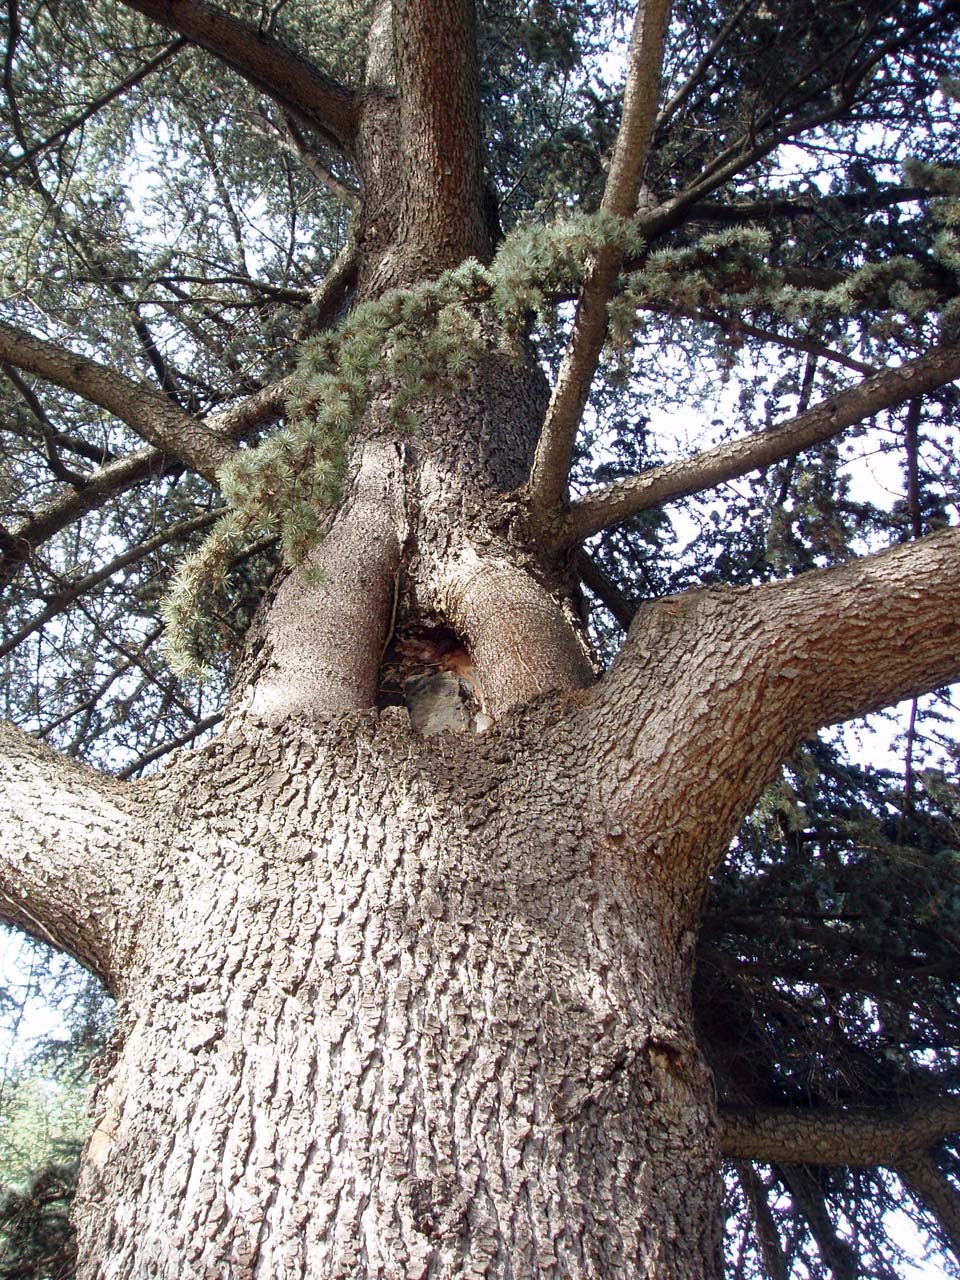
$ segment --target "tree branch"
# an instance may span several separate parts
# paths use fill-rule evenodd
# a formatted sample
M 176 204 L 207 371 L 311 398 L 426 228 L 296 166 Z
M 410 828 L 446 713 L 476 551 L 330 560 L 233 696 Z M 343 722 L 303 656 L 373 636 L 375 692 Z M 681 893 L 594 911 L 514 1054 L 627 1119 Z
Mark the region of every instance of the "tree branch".
M 758 222 L 769 222 L 779 218 L 793 218 L 829 215 L 833 210 L 860 213 L 876 211 L 900 204 L 931 199 L 933 193 L 924 187 L 900 185 L 893 185 L 874 191 L 852 192 L 815 198 L 772 197 L 768 199 L 737 203 L 707 201 L 691 205 L 687 210 L 689 218 L 724 225 L 754 224 Z
M 934 390 L 960 376 L 960 345 L 939 346 L 918 358 L 874 375 L 770 430 L 718 446 L 692 458 L 670 463 L 598 489 L 571 505 L 558 539 L 560 546 L 570 546 L 622 520 L 650 508 L 711 487 L 776 463 L 826 440 L 867 417 Z
M 723 856 L 739 824 L 799 741 L 821 727 L 864 714 L 942 686 L 960 675 L 960 529 L 950 529 L 834 569 L 812 571 L 793 580 L 744 589 L 716 587 L 690 591 L 640 606 L 618 660 L 585 699 L 582 715 L 598 781 L 598 798 L 607 822 L 620 833 L 624 856 L 640 865 L 657 867 L 686 885 L 690 912 L 696 912 L 705 878 Z
M 350 150 L 356 126 L 356 101 L 353 93 L 323 73 L 313 64 L 255 26 L 200 0 L 123 0 L 124 4 L 185 37 L 215 56 L 243 78 L 311 125 L 346 152 Z
M 790 1194 L 792 1200 L 808 1224 L 821 1258 L 833 1280 L 857 1280 L 858 1266 L 857 1253 L 851 1243 L 839 1235 L 827 1205 L 823 1186 L 810 1168 L 800 1165 L 776 1165 L 774 1172 Z
M 769 1204 L 766 1187 L 750 1161 L 737 1161 L 737 1175 L 747 1202 L 764 1266 L 770 1280 L 789 1280 L 789 1272 L 774 1219 Z
M 11 176 L 42 153 L 80 127 L 105 107 L 141 82 L 175 56 L 187 43 L 185 39 L 179 38 L 166 45 L 158 54 L 90 103 L 62 126 L 29 148 L 24 154 L 14 158 L 2 171 L 3 177 Z
M 563 503 L 574 444 L 607 331 L 607 305 L 614 293 L 624 257 L 621 247 L 612 244 L 600 251 L 587 270 L 568 343 L 551 397 L 528 481 L 529 503 L 541 522 L 549 527 Z M 650 146 L 657 105 L 670 0 L 641 0 L 631 37 L 622 116 L 601 207 L 609 213 L 624 218 L 633 217 Z
M 297 159 L 336 197 L 354 211 L 360 208 L 360 190 L 335 177 L 328 166 L 324 165 L 311 147 L 289 112 L 285 111 L 283 115 L 284 128 L 282 129 L 268 121 L 273 131 L 271 138 Z
M 219 467 L 233 455 L 235 447 L 231 440 L 180 410 L 164 395 L 92 360 L 0 321 L 0 359 L 16 367 L 35 374 L 106 409 L 128 425 L 146 441 L 179 460 L 213 482 Z
M 292 374 L 271 384 L 218 412 L 209 416 L 205 421 L 206 429 L 219 436 L 239 440 L 262 427 L 270 424 L 283 416 L 286 399 L 290 392 L 293 381 Z
M 612 615 L 618 624 L 624 631 L 628 630 L 637 609 L 599 567 L 593 559 L 585 550 L 581 549 L 575 557 L 574 567 L 582 582 L 588 589 Z
M 852 1167 L 876 1167 L 897 1168 L 919 1155 L 924 1155 L 935 1142 L 960 1131 L 960 1096 L 923 1099 L 898 1108 L 841 1109 L 837 1108 L 721 1108 L 721 1150 L 728 1158 L 772 1164 L 842 1165 Z
M 209 511 L 166 527 L 153 537 L 130 548 L 103 566 L 79 578 L 62 580 L 57 594 L 47 601 L 41 611 L 33 616 L 17 631 L 7 639 L 0 642 L 0 657 L 6 656 L 31 635 L 65 611 L 74 601 L 90 592 L 122 570 L 158 549 L 201 529 L 206 529 L 221 517 L 222 510 Z
M 942 1172 L 929 1152 L 918 1152 L 896 1166 L 896 1172 L 913 1198 L 935 1218 L 940 1235 L 960 1263 L 960 1196 L 954 1186 Z
M 768 618 L 779 618 L 782 632 L 768 659 L 771 696 L 782 694 L 794 717 L 793 736 L 798 739 L 822 727 L 857 717 L 943 686 L 960 676 L 960 529 L 952 528 L 833 569 L 809 572 L 789 581 L 753 589 L 754 604 Z
M 35 548 L 64 528 L 119 494 L 150 477 L 161 473 L 167 464 L 166 456 L 158 450 L 148 448 L 117 460 L 91 473 L 82 489 L 66 493 L 30 515 L 11 530 L 0 527 L 0 592 L 10 583 Z
M 116 781 L 70 761 L 11 726 L 0 724 L 0 918 L 72 955 L 116 990 L 121 964 L 143 906 L 135 898 L 136 878 L 143 873 L 145 827 L 131 794 Z
M 754 0 L 744 0 L 724 24 L 686 80 L 664 105 L 655 122 L 655 130 L 658 134 L 662 132 L 670 120 L 683 105 L 693 91 L 701 82 L 715 59 L 717 54 L 740 23 L 742 19 L 753 5 Z

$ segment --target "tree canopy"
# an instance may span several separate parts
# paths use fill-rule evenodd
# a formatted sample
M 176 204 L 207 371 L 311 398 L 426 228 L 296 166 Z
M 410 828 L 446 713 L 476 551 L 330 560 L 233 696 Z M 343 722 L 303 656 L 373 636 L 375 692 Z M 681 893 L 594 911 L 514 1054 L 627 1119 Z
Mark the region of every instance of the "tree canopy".
M 408 378 L 413 419 L 419 394 L 456 384 L 457 352 L 492 313 L 518 343 L 532 342 L 555 388 L 530 488 L 546 512 L 567 471 L 556 460 L 573 448 L 572 503 L 562 524 L 543 517 L 543 534 L 569 557 L 599 670 L 613 658 L 638 607 L 696 586 L 773 583 L 958 524 L 958 423 L 960 7 L 956 0 L 674 1 L 656 107 L 639 199 L 616 206 L 628 47 L 633 13 L 610 1 L 477 0 L 477 40 L 489 259 L 380 296 L 365 320 L 344 321 L 356 288 L 359 181 L 350 146 L 352 105 L 370 81 L 367 34 L 385 6 L 249 0 L 6 0 L 0 147 L 0 565 L 3 716 L 72 756 L 133 779 L 216 728 L 239 644 L 283 556 L 295 562 L 316 532 L 289 518 L 302 410 L 323 403 L 338 448 L 348 436 L 374 366 L 385 361 Z M 884 1220 L 905 1185 L 936 1245 L 960 1257 L 960 973 L 960 793 L 950 691 L 907 704 L 879 768 L 847 731 L 806 740 L 741 830 L 708 900 L 695 994 L 699 1029 L 728 1118 L 730 1274 L 896 1276 L 903 1257 Z M 737 1109 L 749 1107 L 790 1139 L 791 1161 L 738 1146 Z M 258 503 L 210 560 L 227 497 L 239 511 L 252 485 Z M 189 551 L 207 575 L 179 608 L 170 586 Z M 184 627 L 204 677 L 168 658 L 169 632 Z M 803 1130 L 805 1113 L 838 1114 L 829 1150 Z M 284 495 L 280 517 L 262 495 L 272 477 Z M 336 448 L 322 480 L 336 500 Z M 591 348 L 602 348 L 602 378 L 592 381 Z M 840 1122 L 862 1107 L 863 1129 Z

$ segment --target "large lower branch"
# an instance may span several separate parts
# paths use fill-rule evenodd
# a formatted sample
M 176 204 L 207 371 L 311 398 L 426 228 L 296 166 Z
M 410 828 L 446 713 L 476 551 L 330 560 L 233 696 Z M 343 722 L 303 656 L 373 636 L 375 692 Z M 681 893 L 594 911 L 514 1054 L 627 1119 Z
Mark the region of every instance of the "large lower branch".
M 878 710 L 904 699 L 932 691 L 960 677 L 960 529 L 953 528 L 834 569 L 806 573 L 793 580 L 753 589 L 753 601 L 759 625 L 774 630 L 777 636 L 767 654 L 768 694 L 792 706 L 798 736 L 805 736 L 816 729 Z
M 593 491 L 570 507 L 560 540 L 565 545 L 573 545 L 603 529 L 650 508 L 711 487 L 775 463 L 829 439 L 871 415 L 933 391 L 960 376 L 960 345 L 939 346 L 918 358 L 871 376 L 773 429 L 722 445 L 689 459 L 673 462 Z
M 129 426 L 146 441 L 211 480 L 215 480 L 218 469 L 235 453 L 235 446 L 229 438 L 213 430 L 181 410 L 164 395 L 93 360 L 7 324 L 0 322 L 0 358 L 17 368 L 34 374 L 107 410 Z
M 936 1142 L 960 1130 L 960 1097 L 946 1096 L 916 1102 L 904 1107 L 887 1109 L 789 1108 L 726 1108 L 721 1110 L 721 1148 L 725 1156 L 735 1159 L 781 1164 L 840 1165 L 855 1167 L 896 1167 L 926 1151 Z
M 137 880 L 144 872 L 144 828 L 134 796 L 123 784 L 60 756 L 12 726 L 0 724 L 0 918 L 72 955 L 114 988 L 142 906 L 138 901 Z
M 344 150 L 349 150 L 356 126 L 355 96 L 313 64 L 255 26 L 200 0 L 122 0 L 128 6 L 185 37 L 215 56 L 246 80 L 307 121 Z
M 868 713 L 960 678 L 960 529 L 951 529 L 835 569 L 811 572 L 789 581 L 749 589 L 709 588 L 651 603 L 638 609 L 619 659 L 587 699 L 583 711 L 598 778 L 598 807 L 621 836 L 624 856 L 702 884 L 727 847 L 739 823 L 799 740 L 823 726 Z

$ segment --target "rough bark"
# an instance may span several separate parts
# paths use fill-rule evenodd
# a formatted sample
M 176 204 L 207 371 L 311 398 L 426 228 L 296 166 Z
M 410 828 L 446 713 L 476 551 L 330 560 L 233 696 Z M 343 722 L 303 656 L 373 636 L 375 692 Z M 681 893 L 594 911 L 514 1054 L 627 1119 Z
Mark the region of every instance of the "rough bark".
M 139 914 L 135 882 L 144 869 L 141 848 L 146 826 L 136 792 L 94 771 L 65 759 L 9 725 L 0 724 L 0 918 L 78 958 L 116 992 L 120 984 Z
M 117 1059 L 100 1091 L 79 1203 L 81 1276 L 245 1277 L 474 1276 L 718 1276 L 715 1120 L 708 1078 L 693 1044 L 687 995 L 691 954 L 666 937 L 659 887 L 625 872 L 602 833 L 583 821 L 592 801 L 579 743 L 561 702 L 485 735 L 421 739 L 399 709 L 268 731 L 248 723 L 188 758 L 157 787 L 155 814 L 165 871 L 147 905 L 121 1011 Z
M 797 1108 L 728 1108 L 723 1111 L 721 1147 L 725 1155 L 741 1160 L 816 1165 L 840 1164 L 855 1167 L 871 1167 L 882 1165 L 895 1169 L 925 1155 L 935 1142 L 960 1130 L 960 1099 L 951 1096 L 929 1098 L 902 1108 L 876 1109 L 819 1108 L 805 1112 Z
M 316 553 L 319 582 L 289 574 L 270 595 L 255 625 L 223 733 L 152 781 L 128 789 L 60 761 L 18 734 L 1 736 L 0 914 L 63 947 L 108 979 L 121 998 L 111 1060 L 99 1090 L 77 1208 L 81 1279 L 327 1280 L 382 1277 L 718 1278 L 719 1136 L 711 1083 L 692 1032 L 690 987 L 702 891 L 740 820 L 799 737 L 820 725 L 935 687 L 960 671 L 960 531 L 829 572 L 751 591 L 704 590 L 639 609 L 619 662 L 594 685 L 558 549 L 636 500 L 643 479 L 575 506 L 566 532 L 555 529 L 572 442 L 620 260 L 613 253 L 588 272 L 583 337 L 575 339 L 551 410 L 540 372 L 516 367 L 490 344 L 467 391 L 419 406 L 417 429 L 398 440 L 380 387 L 356 441 L 345 497 Z M 463 0 L 415 0 L 376 9 L 364 92 L 351 96 L 281 45 L 199 0 L 129 1 L 211 51 L 348 149 L 362 181 L 355 280 L 358 297 L 428 277 L 490 245 L 482 209 L 471 7 Z M 23 366 L 111 408 L 148 439 L 164 404 L 157 445 L 211 475 L 210 439 L 223 444 L 282 411 L 282 383 L 223 413 L 206 432 L 160 397 L 131 405 L 132 383 L 13 331 Z M 652 124 L 666 4 L 641 5 L 629 98 L 607 208 L 632 213 Z M 386 655 L 409 684 L 423 680 L 423 653 L 436 653 L 477 704 L 466 721 L 488 732 L 426 736 L 429 722 L 384 697 Z M 852 421 L 896 400 L 910 367 L 839 397 L 789 436 L 837 430 L 838 404 Z M 11 564 L 29 543 L 87 508 L 83 492 L 3 542 Z M 720 182 L 729 158 L 643 222 L 655 234 Z M 152 450 L 94 476 L 111 493 L 164 465 Z M 946 348 L 922 365 L 930 388 L 953 376 Z M 814 1191 L 797 1175 L 818 1238 L 831 1247 Z M 352 261 L 333 291 L 339 307 L 354 279 Z
M 398 239 L 409 267 L 419 276 L 455 266 L 469 256 L 488 257 L 492 246 L 483 213 L 483 178 L 481 160 L 478 63 L 476 49 L 476 21 L 472 0 L 394 0 L 393 18 L 399 103 L 399 155 L 404 193 Z

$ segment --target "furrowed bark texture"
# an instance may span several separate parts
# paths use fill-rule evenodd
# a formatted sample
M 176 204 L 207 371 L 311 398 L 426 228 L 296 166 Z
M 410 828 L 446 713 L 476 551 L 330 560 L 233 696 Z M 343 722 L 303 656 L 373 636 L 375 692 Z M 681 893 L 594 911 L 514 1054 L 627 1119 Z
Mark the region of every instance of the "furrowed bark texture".
M 394 1280 L 554 1276 L 582 1280 L 715 1280 L 719 1278 L 719 1141 L 711 1081 L 693 1037 L 690 990 L 703 887 L 745 813 L 799 737 L 816 726 L 931 687 L 960 671 L 960 533 L 950 532 L 854 566 L 755 591 L 700 591 L 639 609 L 621 660 L 596 687 L 578 628 L 558 523 L 580 394 L 567 397 L 524 499 L 550 397 L 533 362 L 518 370 L 489 338 L 472 387 L 418 407 L 417 429 L 400 439 L 387 414 L 393 387 L 379 387 L 355 445 L 343 500 L 316 552 L 319 582 L 291 573 L 272 589 L 255 624 L 221 736 L 132 790 L 58 762 L 19 734 L 0 737 L 6 817 L 0 818 L 0 912 L 68 950 L 109 979 L 120 998 L 117 1033 L 98 1093 L 76 1208 L 80 1280 Z M 465 0 L 413 0 L 376 6 L 364 90 L 350 95 L 280 44 L 200 0 L 129 0 L 130 6 L 183 32 L 349 152 L 363 188 L 357 223 L 356 298 L 424 280 L 491 245 L 482 206 L 472 6 Z M 281 412 L 281 387 L 270 388 L 201 427 L 155 397 L 131 406 L 131 384 L 16 332 L 21 364 L 117 411 L 157 445 L 209 473 L 239 435 Z M 667 4 L 648 0 L 639 24 L 615 211 L 632 213 L 654 107 Z M 3 538 L 8 574 L 42 536 L 81 514 L 83 494 Z M 113 492 L 164 465 L 156 452 L 104 467 L 97 482 Z M 573 507 L 575 533 L 623 516 L 621 489 Z M 595 359 L 588 341 L 570 358 L 571 386 L 589 378 Z M 424 706 L 422 688 L 454 690 L 454 715 Z M 603 334 L 607 284 L 596 278 L 594 339 Z M 489 732 L 430 735 L 462 717 Z M 618 253 L 599 275 L 616 276 Z
M 624 873 L 602 832 L 583 822 L 593 803 L 593 780 L 583 769 L 575 710 L 559 700 L 498 732 L 424 740 L 399 709 L 271 730 L 248 724 L 187 758 L 157 789 L 157 832 L 166 854 L 163 878 L 150 901 L 121 1012 L 119 1057 L 102 1086 L 80 1193 L 81 1276 L 248 1277 L 566 1276 L 683 1278 L 718 1275 L 716 1145 L 711 1090 L 691 1036 L 687 995 L 692 954 L 679 943 L 656 884 Z

